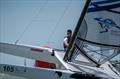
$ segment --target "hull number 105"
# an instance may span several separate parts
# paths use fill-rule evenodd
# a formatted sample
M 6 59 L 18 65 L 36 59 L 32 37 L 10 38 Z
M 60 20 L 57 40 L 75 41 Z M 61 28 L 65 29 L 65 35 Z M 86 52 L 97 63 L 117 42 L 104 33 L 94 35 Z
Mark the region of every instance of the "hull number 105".
M 5 66 L 7 65 L 3 66 L 3 71 L 8 72 L 14 72 L 15 70 L 14 66 Z

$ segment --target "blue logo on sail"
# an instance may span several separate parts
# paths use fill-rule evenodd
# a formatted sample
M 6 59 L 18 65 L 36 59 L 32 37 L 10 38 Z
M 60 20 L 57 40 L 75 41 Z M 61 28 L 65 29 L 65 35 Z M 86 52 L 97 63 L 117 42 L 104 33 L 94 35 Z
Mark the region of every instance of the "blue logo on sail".
M 106 18 L 108 19 L 98 18 L 94 18 L 94 20 L 98 21 L 98 22 L 100 25 L 102 29 L 103 30 L 99 32 L 101 33 L 108 32 L 110 28 L 114 27 L 120 30 L 120 28 L 113 20 Z

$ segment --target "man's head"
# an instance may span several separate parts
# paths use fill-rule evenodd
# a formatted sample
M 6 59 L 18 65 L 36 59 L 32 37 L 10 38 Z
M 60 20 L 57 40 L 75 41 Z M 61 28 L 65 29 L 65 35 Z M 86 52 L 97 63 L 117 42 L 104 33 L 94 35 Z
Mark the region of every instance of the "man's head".
M 67 31 L 67 36 L 70 37 L 72 36 L 72 31 L 73 30 L 69 29 Z

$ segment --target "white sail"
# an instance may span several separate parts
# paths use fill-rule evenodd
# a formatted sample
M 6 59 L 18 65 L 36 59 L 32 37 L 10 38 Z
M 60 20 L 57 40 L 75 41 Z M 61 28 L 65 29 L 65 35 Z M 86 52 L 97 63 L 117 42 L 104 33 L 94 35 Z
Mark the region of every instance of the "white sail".
M 105 56 L 97 55 L 99 56 L 98 58 L 94 58 L 94 59 L 98 59 L 97 61 L 101 63 L 105 62 L 106 59 L 106 62 L 108 57 L 108 59 L 110 58 L 118 53 L 120 53 L 116 51 L 119 50 L 120 46 L 120 22 L 119 24 L 120 19 L 118 18 L 120 18 L 120 14 L 119 9 L 120 9 L 120 5 L 117 4 L 120 4 L 120 1 L 113 1 L 107 0 L 109 1 L 103 1 L 93 0 L 91 4 L 89 10 L 88 8 L 88 13 L 86 14 L 85 19 L 86 20 L 88 29 L 87 30 L 87 34 L 85 40 L 95 43 L 96 43 L 96 44 L 86 47 L 88 51 L 88 48 L 90 52 L 90 50 L 90 49 L 94 51 L 91 51 L 91 52 L 96 51 L 96 53 L 98 53 L 103 55 Z M 96 47 L 98 48 L 95 48 Z
M 28 36 L 26 38 L 30 36 L 29 32 L 34 32 L 32 31 L 36 26 L 36 33 L 33 34 L 39 33 L 40 29 L 37 27 L 39 23 L 39 21 L 42 28 L 41 22 L 46 22 L 42 25 L 49 25 L 49 23 L 52 25 L 51 21 L 57 22 L 55 26 L 53 26 L 54 32 L 50 31 L 51 28 L 46 29 L 46 27 L 43 28 L 45 29 L 41 29 L 41 32 L 43 32 L 47 34 L 42 34 L 39 36 L 43 35 L 44 36 L 49 35 L 46 37 L 51 39 L 46 39 L 48 40 L 48 44 L 51 44 L 52 48 L 41 47 L 37 46 L 29 45 L 15 45 L 24 41 L 22 40 L 24 39 L 18 39 L 15 43 L 15 44 L 4 43 L 0 42 L 0 53 L 4 53 L 33 59 L 42 60 L 53 63 L 56 63 L 56 67 L 54 66 L 54 67 L 49 64 L 48 64 L 51 68 L 57 68 L 58 65 L 58 69 L 51 69 L 43 68 L 29 67 L 26 65 L 26 61 L 24 62 L 24 66 L 13 65 L 7 64 L 1 64 L 0 62 L 0 79 L 2 74 L 2 78 L 8 78 L 8 77 L 12 78 L 11 74 L 12 75 L 14 75 L 13 79 L 21 78 L 26 77 L 24 78 L 32 79 L 36 79 L 40 78 L 45 79 L 78 79 L 85 78 L 96 79 L 100 78 L 105 79 L 118 79 L 120 78 L 120 74 L 116 66 L 116 68 L 111 64 L 114 64 L 108 61 L 109 60 L 117 55 L 118 56 L 120 55 L 119 52 L 120 54 L 119 41 L 115 42 L 109 38 L 109 33 L 107 34 L 102 34 L 108 32 L 109 32 L 109 23 L 115 27 L 119 29 L 119 26 L 116 26 L 116 23 L 108 19 L 106 20 L 101 20 L 101 18 L 94 18 L 94 20 L 99 21 L 97 22 L 99 23 L 93 26 L 89 26 L 94 23 L 91 23 L 93 20 L 89 20 L 89 16 L 94 15 L 94 11 L 98 11 L 97 16 L 102 10 L 103 12 L 103 8 L 98 8 L 99 6 L 95 4 L 101 4 L 105 3 L 118 2 L 111 8 L 117 8 L 119 3 L 118 1 L 110 0 L 105 0 L 99 1 L 101 0 L 95 0 L 91 3 L 92 7 L 90 5 L 89 10 L 88 7 L 91 0 L 65 0 L 65 4 L 61 4 L 64 3 L 62 0 L 58 1 L 52 1 L 46 0 L 45 2 L 50 4 L 46 4 L 45 8 L 41 14 L 43 16 L 38 16 L 36 17 L 37 19 L 32 20 L 30 24 L 32 28 L 30 26 L 27 32 Z M 54 50 L 54 46 L 56 48 L 62 49 L 60 48 L 58 43 L 62 44 L 62 40 L 60 43 L 61 38 L 63 37 L 63 33 L 60 32 L 62 31 L 59 31 L 61 27 L 57 28 L 57 26 L 60 26 L 62 22 L 60 21 L 64 21 L 63 24 L 65 21 L 65 25 L 73 24 L 74 25 L 74 22 L 76 25 L 76 21 L 78 21 L 73 34 L 71 42 L 66 52 L 61 50 L 55 49 Z M 68 18 L 68 16 L 74 7 L 74 11 L 77 7 L 76 11 L 80 12 L 79 14 L 80 16 L 76 15 L 73 20 L 70 15 Z M 104 10 L 111 12 L 118 13 L 119 15 L 119 11 L 108 9 L 109 7 L 105 8 L 107 7 L 105 5 Z M 63 16 L 57 16 L 53 17 L 54 11 L 53 9 L 55 9 L 55 15 L 59 15 L 59 13 L 63 12 Z M 71 10 L 68 10 L 68 11 L 67 15 L 63 18 L 65 12 L 66 14 L 67 10 L 68 6 L 69 6 Z M 82 6 L 83 7 L 78 7 L 82 5 L 75 5 L 78 4 L 82 1 L 83 1 Z M 97 27 L 100 23 L 102 30 Z M 23 35 L 26 34 L 25 30 L 22 37 L 26 37 Z M 71 27 L 70 28 L 74 29 L 74 26 L 69 26 Z M 103 38 L 107 38 L 104 42 Z M 47 16 L 48 13 L 50 13 L 50 16 Z M 2 28 L 4 26 L 3 22 L 2 24 Z M 43 39 L 44 38 L 41 38 L 41 43 Z M 95 7 L 95 9 L 96 10 L 90 8 L 92 8 Z M 47 11 L 46 8 L 50 8 Z M 64 29 L 69 27 L 63 27 Z M 88 13 L 86 14 L 87 10 L 88 9 Z M 55 37 L 54 41 L 52 38 Z M 43 18 L 41 20 L 41 17 L 45 17 Z M 57 3 L 55 4 L 51 4 L 52 3 Z M 96 30 L 97 31 L 92 31 L 92 30 Z M 119 69 L 119 65 L 114 65 L 118 66 Z M 57 18 L 59 17 L 59 21 Z M 66 20 L 66 18 L 68 19 L 70 20 Z M 35 26 L 33 27 L 33 25 L 37 25 Z M 65 30 L 63 31 L 61 32 L 65 32 Z M 49 34 L 46 33 L 48 31 Z M 119 33 L 116 34 L 119 35 Z M 117 36 L 116 39 L 118 39 Z M 3 8 L 3 3 L 2 6 Z M 60 9 L 63 8 L 62 10 Z M 92 11 L 93 13 L 90 12 Z M 93 18 L 92 16 L 91 19 Z M 69 21 L 68 23 L 66 22 Z M 105 21 L 105 26 L 104 24 Z
M 72 42 L 72 47 L 69 48 L 67 52 L 69 54 L 65 56 L 72 61 L 76 63 L 79 63 L 86 64 L 94 66 L 98 66 L 104 63 L 114 57 L 120 53 L 120 19 L 119 20 L 120 16 L 120 1 L 118 0 L 114 1 L 108 0 L 107 1 L 103 0 L 102 1 L 96 0 L 92 0 L 91 4 L 90 4 L 84 19 L 81 25 L 80 26 L 76 26 L 79 28 L 78 33 L 76 30 L 76 35 L 75 39 L 72 39 L 76 42 Z M 80 59 L 81 55 L 87 60 L 85 61 Z

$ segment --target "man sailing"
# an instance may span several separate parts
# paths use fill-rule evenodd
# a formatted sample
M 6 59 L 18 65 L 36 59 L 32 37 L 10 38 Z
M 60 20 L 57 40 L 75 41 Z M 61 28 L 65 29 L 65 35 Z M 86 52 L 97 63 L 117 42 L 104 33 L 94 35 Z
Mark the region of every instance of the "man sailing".
M 66 35 L 63 42 L 64 50 L 66 51 L 69 45 L 70 41 L 72 37 L 72 31 L 73 30 L 69 29 L 67 31 L 67 37 Z

